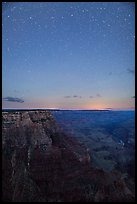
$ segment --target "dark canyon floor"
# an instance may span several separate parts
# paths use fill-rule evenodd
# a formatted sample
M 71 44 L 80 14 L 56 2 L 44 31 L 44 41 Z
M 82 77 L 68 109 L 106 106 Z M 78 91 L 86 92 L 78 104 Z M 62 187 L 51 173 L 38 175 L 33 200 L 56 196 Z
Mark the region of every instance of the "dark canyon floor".
M 81 125 L 77 120 L 77 125 L 75 125 L 76 131 L 72 128 L 75 133 L 76 137 L 70 131 L 71 124 L 72 116 L 68 119 L 64 121 L 65 126 L 62 126 L 57 115 L 60 117 L 61 112 L 57 111 L 58 112 L 44 110 L 20 111 L 14 110 L 16 111 L 3 111 L 2 114 L 2 200 L 5 202 L 85 202 L 135 202 L 134 183 L 134 136 L 133 129 L 130 133 L 130 137 L 119 127 L 111 132 L 112 128 L 109 129 L 111 137 L 106 134 L 104 129 L 100 129 L 93 123 L 92 132 L 86 132 L 87 138 L 83 140 L 83 131 L 87 131 L 88 127 L 82 129 L 85 120 L 83 117 Z M 114 139 L 115 134 L 118 132 L 121 136 L 118 141 Z M 124 133 L 125 137 L 121 138 Z

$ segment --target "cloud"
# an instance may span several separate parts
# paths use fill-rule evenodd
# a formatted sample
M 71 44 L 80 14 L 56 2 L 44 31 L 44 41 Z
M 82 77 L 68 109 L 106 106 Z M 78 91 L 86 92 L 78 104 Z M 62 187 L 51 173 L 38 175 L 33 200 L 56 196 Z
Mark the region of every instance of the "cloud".
M 129 74 L 135 74 L 135 73 L 134 69 L 132 69 L 128 68 L 127 70 Z
M 113 75 L 112 74 L 112 72 L 109 72 L 109 76 Z
M 11 102 L 15 102 L 22 103 L 25 101 L 19 98 L 11 97 L 6 97 L 2 99 L 5 101 Z
M 82 96 L 74 95 L 73 94 L 73 98 L 82 98 Z
M 83 98 L 83 97 L 79 95 L 75 95 L 71 96 L 67 95 L 69 96 L 64 96 L 64 98 Z M 96 94 L 96 97 L 103 97 L 99 94 Z M 95 98 L 95 96 L 91 96 L 93 95 L 89 96 L 89 98 Z
M 71 96 L 64 96 L 64 98 L 71 98 Z
M 101 97 L 101 95 L 100 94 L 96 94 L 96 97 Z
M 72 96 L 64 96 L 64 98 L 73 98 L 71 97 L 76 98 L 82 98 L 82 96 L 74 95 Z

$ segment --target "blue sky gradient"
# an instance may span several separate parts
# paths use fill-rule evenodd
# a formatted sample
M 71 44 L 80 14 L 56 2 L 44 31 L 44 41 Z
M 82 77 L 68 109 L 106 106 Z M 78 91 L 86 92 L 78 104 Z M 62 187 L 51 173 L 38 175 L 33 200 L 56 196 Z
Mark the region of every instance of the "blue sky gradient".
M 133 97 L 135 94 L 135 75 L 134 71 L 135 67 L 135 12 L 134 3 L 122 2 L 64 2 L 56 2 L 52 3 L 40 2 L 3 2 L 2 9 L 2 68 L 3 108 L 31 108 L 35 107 L 42 108 L 86 109 L 104 109 L 109 107 L 113 109 L 134 109 L 135 99 Z M 5 100 L 6 97 L 18 98 L 24 101 L 23 103 L 11 100 Z

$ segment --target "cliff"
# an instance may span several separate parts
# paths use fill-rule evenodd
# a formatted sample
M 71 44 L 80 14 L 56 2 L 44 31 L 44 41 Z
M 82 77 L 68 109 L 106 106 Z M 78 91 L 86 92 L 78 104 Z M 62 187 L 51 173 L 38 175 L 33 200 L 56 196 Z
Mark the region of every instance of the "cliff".
M 2 114 L 2 171 L 2 181 L 3 201 L 12 202 L 88 202 L 124 202 L 134 201 L 134 195 L 127 186 L 123 178 L 119 172 L 106 173 L 102 170 L 97 170 L 92 167 L 92 158 L 88 155 L 88 150 L 72 137 L 65 135 L 54 119 L 51 113 L 45 110 L 46 111 L 26 111 L 4 112 Z

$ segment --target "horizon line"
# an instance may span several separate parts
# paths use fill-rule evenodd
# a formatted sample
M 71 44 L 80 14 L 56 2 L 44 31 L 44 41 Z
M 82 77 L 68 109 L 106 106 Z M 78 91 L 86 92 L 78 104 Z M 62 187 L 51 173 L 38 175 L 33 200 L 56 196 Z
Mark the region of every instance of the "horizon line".
M 72 110 L 77 111 L 135 111 L 135 108 L 125 109 L 115 109 L 111 108 L 107 109 L 108 108 L 104 109 L 70 109 L 56 108 L 2 108 L 2 110 L 70 110 L 74 111 Z

